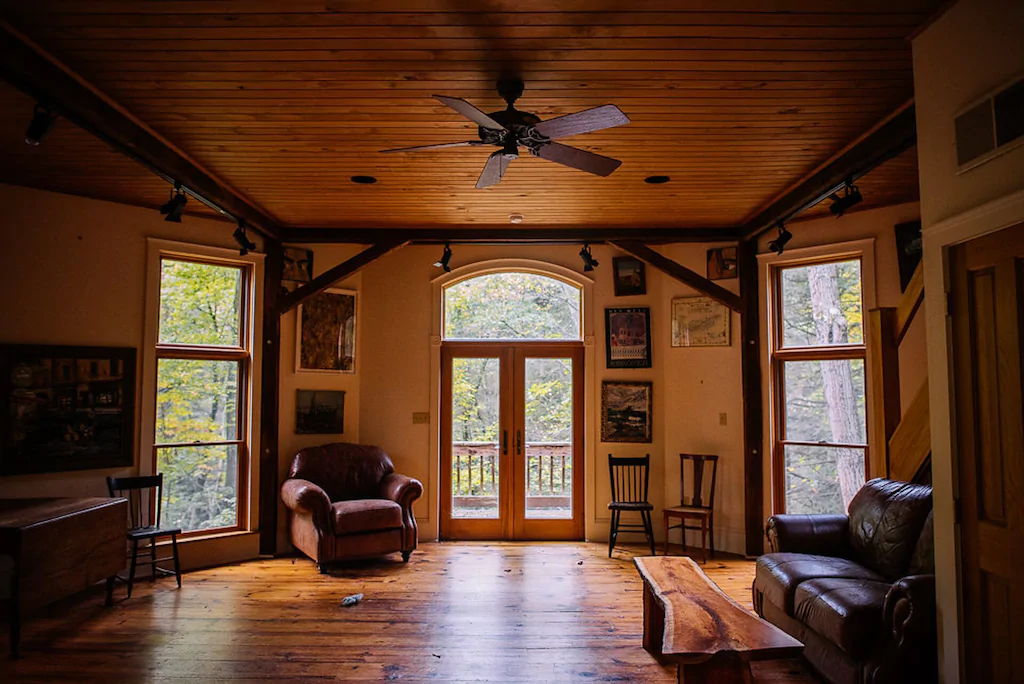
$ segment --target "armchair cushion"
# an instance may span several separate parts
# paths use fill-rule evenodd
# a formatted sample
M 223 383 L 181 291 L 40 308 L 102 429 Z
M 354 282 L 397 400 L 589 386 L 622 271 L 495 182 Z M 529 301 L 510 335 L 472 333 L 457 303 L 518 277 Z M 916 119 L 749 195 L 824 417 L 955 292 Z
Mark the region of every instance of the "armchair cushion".
M 332 505 L 334 533 L 339 536 L 344 535 L 379 531 L 402 528 L 403 524 L 402 508 L 399 504 L 393 501 L 382 499 L 363 499 L 357 500 L 337 502 Z
M 796 589 L 794 616 L 805 625 L 841 648 L 853 657 L 859 659 L 869 655 L 884 635 L 880 627 L 882 620 L 882 607 L 885 595 L 891 586 L 888 582 L 857 579 L 824 578 L 805 581 Z
M 852 561 L 834 557 L 795 553 L 772 553 L 759 558 L 756 567 L 755 585 L 763 594 L 765 599 L 782 609 L 790 616 L 795 616 L 795 598 L 798 587 L 804 582 L 818 578 L 837 578 L 854 580 L 885 581 L 881 575 Z

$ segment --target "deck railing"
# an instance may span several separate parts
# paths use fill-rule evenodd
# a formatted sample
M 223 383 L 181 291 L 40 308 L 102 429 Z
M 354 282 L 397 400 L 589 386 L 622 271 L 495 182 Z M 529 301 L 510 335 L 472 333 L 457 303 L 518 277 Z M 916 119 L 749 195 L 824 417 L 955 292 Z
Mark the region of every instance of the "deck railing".
M 498 443 L 478 442 L 454 442 L 452 453 L 452 482 L 453 496 L 460 498 L 495 497 L 498 493 L 499 480 L 497 460 L 499 447 Z M 570 443 L 527 443 L 527 487 L 529 497 L 568 496 L 572 486 L 572 449 Z

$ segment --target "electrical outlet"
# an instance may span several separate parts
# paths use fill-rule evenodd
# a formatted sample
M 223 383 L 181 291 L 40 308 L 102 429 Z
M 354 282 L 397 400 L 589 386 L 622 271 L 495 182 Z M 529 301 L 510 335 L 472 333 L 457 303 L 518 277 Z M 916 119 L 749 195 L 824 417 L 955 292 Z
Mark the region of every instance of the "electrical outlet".
M 719 422 L 721 426 L 726 426 L 727 424 L 727 413 L 722 412 L 724 413 L 719 413 Z
M 430 420 L 430 416 L 429 412 L 414 412 L 412 415 L 412 420 L 413 424 L 429 424 Z

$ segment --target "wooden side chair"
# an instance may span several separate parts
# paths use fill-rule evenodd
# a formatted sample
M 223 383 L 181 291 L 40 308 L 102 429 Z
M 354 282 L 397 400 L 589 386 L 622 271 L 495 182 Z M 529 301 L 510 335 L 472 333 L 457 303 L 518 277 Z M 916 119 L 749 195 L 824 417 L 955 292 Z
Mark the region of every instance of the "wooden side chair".
M 611 523 L 609 539 L 609 557 L 611 557 L 620 529 L 643 531 L 650 546 L 652 556 L 656 554 L 651 515 L 654 506 L 648 502 L 649 474 L 650 456 L 638 457 L 615 457 L 609 453 L 609 466 L 611 482 L 611 501 L 608 505 L 611 515 Z M 640 512 L 641 524 L 621 524 L 620 519 L 622 511 L 631 511 Z
M 701 531 L 702 562 L 706 564 L 708 555 L 708 539 L 710 535 L 710 553 L 714 556 L 714 498 L 717 475 L 718 455 L 708 455 L 684 454 L 680 453 L 680 479 L 681 501 L 680 506 L 664 509 L 665 541 L 665 554 L 668 555 L 668 534 L 671 529 L 681 529 L 681 542 L 685 554 L 686 548 L 686 530 Z M 691 482 L 692 488 L 688 495 L 686 485 L 686 469 L 691 470 Z M 670 526 L 671 519 L 678 519 L 681 524 Z M 700 525 L 687 525 L 688 520 L 696 520 Z
M 131 542 L 130 567 L 127 583 L 127 597 L 131 596 L 137 564 L 152 566 L 151 581 L 155 581 L 157 574 L 176 577 L 178 587 L 181 588 L 181 577 L 177 543 L 176 538 L 182 532 L 180 528 L 161 528 L 161 518 L 163 473 L 151 476 L 127 477 L 107 477 L 108 490 L 111 497 L 120 497 L 128 499 L 129 521 L 127 540 Z M 162 537 L 170 537 L 173 553 L 170 557 L 156 558 L 156 540 Z M 139 542 L 149 539 L 148 559 L 139 561 Z M 158 567 L 158 563 L 173 561 L 174 571 Z

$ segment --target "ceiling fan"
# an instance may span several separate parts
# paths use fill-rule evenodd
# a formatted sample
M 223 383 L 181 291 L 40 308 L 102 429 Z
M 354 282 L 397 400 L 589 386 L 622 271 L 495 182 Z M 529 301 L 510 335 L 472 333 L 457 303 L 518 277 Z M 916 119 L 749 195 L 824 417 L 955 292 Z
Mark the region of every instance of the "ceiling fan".
M 498 94 L 507 102 L 506 110 L 486 114 L 463 99 L 438 95 L 432 97 L 479 125 L 479 140 L 456 142 L 383 150 L 383 153 L 409 152 L 453 147 L 493 145 L 502 148 L 490 155 L 476 184 L 477 189 L 495 185 L 502 179 L 510 162 L 518 157 L 518 147 L 523 146 L 534 156 L 600 176 L 608 176 L 620 165 L 621 161 L 555 142 L 554 139 L 610 128 L 630 123 L 628 118 L 616 105 L 605 105 L 544 121 L 534 114 L 515 109 L 514 103 L 522 94 L 525 85 L 518 79 L 501 79 L 497 85 Z

